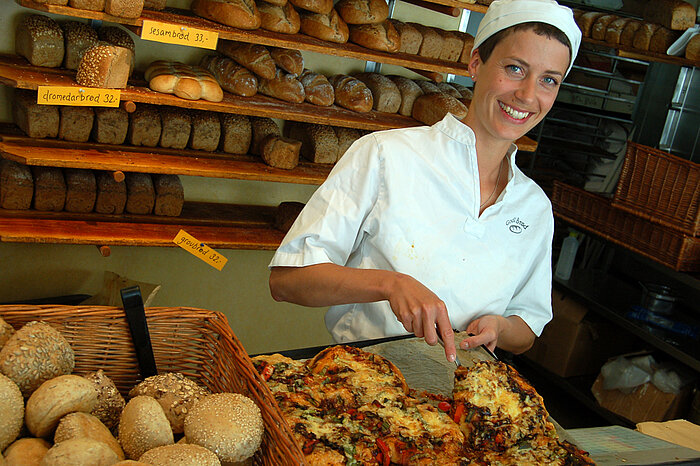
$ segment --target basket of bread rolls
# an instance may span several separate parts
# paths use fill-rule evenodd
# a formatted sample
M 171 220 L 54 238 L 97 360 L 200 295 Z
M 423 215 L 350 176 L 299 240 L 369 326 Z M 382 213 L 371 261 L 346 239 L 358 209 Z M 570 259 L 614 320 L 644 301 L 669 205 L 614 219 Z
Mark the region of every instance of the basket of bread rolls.
M 271 465 L 304 464 L 304 459 L 267 386 L 253 366 L 246 352 L 220 312 L 184 307 L 147 308 L 145 312 L 158 374 L 144 378 L 140 376 L 138 360 L 123 308 L 104 306 L 1 305 L 0 311 L 0 448 L 5 464 L 82 465 L 142 464 L 149 465 Z

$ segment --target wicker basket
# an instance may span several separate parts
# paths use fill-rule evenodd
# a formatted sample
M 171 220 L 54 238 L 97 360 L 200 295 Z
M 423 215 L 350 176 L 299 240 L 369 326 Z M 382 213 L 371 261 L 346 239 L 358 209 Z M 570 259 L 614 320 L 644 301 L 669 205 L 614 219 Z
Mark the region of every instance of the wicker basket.
M 678 231 L 661 225 L 619 209 L 614 208 L 608 199 L 568 185 L 555 180 L 552 195 L 552 201 L 554 214 L 565 221 L 661 263 L 678 271 L 694 272 L 700 270 L 700 238 L 686 235 Z
M 214 392 L 237 392 L 252 398 L 261 409 L 265 426 L 265 434 L 261 448 L 254 458 L 257 464 L 274 466 L 304 464 L 304 458 L 268 387 L 254 368 L 245 350 L 230 328 L 224 315 L 218 312 L 199 309 L 178 307 L 174 308 L 146 308 L 146 315 L 158 372 L 180 372 L 204 385 Z M 140 380 L 137 360 L 127 321 L 121 308 L 103 306 L 3 305 L 0 309 L 0 316 L 16 329 L 33 320 L 41 320 L 58 329 L 70 343 L 76 355 L 75 374 L 81 374 L 102 368 L 124 395 Z
M 700 165 L 662 151 L 628 141 L 627 151 L 613 201 L 615 207 L 692 236 L 700 236 Z

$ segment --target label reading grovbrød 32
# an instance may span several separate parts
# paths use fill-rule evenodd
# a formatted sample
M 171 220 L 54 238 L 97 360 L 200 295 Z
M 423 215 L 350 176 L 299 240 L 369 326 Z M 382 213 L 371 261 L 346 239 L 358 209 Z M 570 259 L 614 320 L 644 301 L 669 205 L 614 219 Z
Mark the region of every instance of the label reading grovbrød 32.
M 227 258 L 223 256 L 205 244 L 199 241 L 181 229 L 173 240 L 174 243 L 207 263 L 218 270 L 221 271 L 227 262 Z
M 182 25 L 158 22 L 144 19 L 141 30 L 141 38 L 148 40 L 164 43 L 209 49 L 215 51 L 218 39 L 218 32 L 205 30 Z
M 120 89 L 112 89 L 72 86 L 38 86 L 37 97 L 37 104 L 50 105 L 77 106 L 106 107 L 119 107 L 120 103 Z

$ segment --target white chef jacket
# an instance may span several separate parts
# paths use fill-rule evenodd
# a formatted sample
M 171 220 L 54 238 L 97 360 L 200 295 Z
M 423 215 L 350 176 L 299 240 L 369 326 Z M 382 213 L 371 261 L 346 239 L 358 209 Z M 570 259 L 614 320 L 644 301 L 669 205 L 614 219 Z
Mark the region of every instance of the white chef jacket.
M 433 125 L 375 132 L 358 139 L 334 167 L 326 181 L 316 190 L 285 237 L 269 266 L 305 266 L 323 263 L 333 263 L 361 269 L 384 269 L 408 274 L 421 282 L 445 302 L 453 328 L 463 331 L 474 318 L 488 314 L 520 316 L 537 336 L 551 318 L 551 248 L 554 224 L 550 201 L 538 185 L 524 175 L 515 163 L 515 145 L 509 152 L 509 180 L 501 196 L 479 216 L 480 188 L 474 132 L 449 113 L 443 120 Z M 338 343 L 407 333 L 391 310 L 388 301 L 330 306 L 325 318 L 328 329 Z

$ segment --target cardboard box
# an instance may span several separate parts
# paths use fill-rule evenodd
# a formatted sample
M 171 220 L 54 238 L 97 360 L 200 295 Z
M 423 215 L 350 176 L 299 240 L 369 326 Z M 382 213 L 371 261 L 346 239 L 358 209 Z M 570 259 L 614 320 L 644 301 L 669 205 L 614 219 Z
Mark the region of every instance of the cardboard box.
M 554 289 L 552 295 L 553 319 L 546 326 L 541 336 L 537 338 L 532 348 L 523 355 L 550 371 L 562 377 L 593 375 L 599 372 L 601 367 L 610 357 L 632 351 L 635 343 L 623 332 L 604 319 L 590 313 L 586 307 L 573 297 Z

